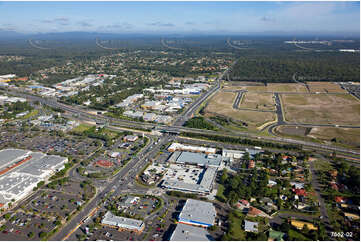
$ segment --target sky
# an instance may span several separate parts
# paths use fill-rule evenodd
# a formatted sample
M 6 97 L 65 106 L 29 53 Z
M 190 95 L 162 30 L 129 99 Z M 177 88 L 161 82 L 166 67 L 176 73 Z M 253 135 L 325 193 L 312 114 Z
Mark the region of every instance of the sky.
M 359 2 L 12 2 L 0 1 L 0 30 L 13 31 L 24 33 L 41 33 L 78 31 L 112 33 L 159 33 L 180 34 L 184 33 L 197 34 L 232 34 L 270 32 L 280 32 L 301 33 L 305 32 L 322 33 L 359 33 L 360 27 L 360 7 Z

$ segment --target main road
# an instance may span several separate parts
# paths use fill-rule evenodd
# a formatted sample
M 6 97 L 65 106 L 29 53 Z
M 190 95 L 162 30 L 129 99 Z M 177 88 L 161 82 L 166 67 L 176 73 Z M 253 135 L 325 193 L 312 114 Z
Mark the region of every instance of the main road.
M 148 136 L 149 143 L 139 152 L 137 156 L 132 159 L 129 163 L 127 163 L 123 169 L 111 179 L 110 183 L 107 184 L 105 188 L 100 191 L 97 191 L 95 197 L 91 199 L 85 207 L 57 233 L 50 239 L 57 241 L 63 240 L 77 228 L 79 224 L 81 224 L 82 220 L 88 216 L 93 209 L 97 207 L 99 203 L 105 196 L 108 193 L 115 187 L 117 186 L 122 179 L 126 179 L 129 174 L 131 169 L 135 167 L 138 167 L 137 163 L 144 164 L 145 157 L 153 150 L 149 147 L 152 147 L 154 142 L 152 138 Z
M 240 137 L 258 140 L 262 138 L 263 141 L 274 142 L 278 142 L 299 145 L 316 149 L 320 149 L 359 155 L 359 152 L 353 150 L 311 142 L 299 140 L 295 140 L 290 138 L 274 137 L 268 137 L 264 136 L 260 137 L 257 135 L 239 131 L 233 131 L 233 133 L 208 130 L 191 128 L 174 125 L 165 125 L 155 124 L 133 121 L 117 119 L 98 114 L 93 114 L 86 110 L 57 102 L 57 100 L 53 98 L 44 98 L 15 91 L 8 91 L 8 93 L 26 98 L 27 100 L 38 101 L 45 105 L 46 105 L 66 111 L 77 116 L 79 120 L 93 121 L 101 123 L 107 123 L 111 127 L 121 127 L 132 128 L 140 130 L 157 128 L 168 132 L 185 132 L 197 134 L 220 135 L 224 135 L 232 137 Z M 201 102 L 198 105 L 190 107 L 191 111 L 187 112 L 189 114 L 195 111 L 199 106 Z

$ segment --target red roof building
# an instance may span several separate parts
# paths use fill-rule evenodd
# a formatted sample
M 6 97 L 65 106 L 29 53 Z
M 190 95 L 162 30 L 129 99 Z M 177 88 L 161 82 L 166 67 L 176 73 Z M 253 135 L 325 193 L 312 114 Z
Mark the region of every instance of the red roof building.
M 248 207 L 250 204 L 247 200 L 241 199 L 240 202 L 244 205 Z
M 346 203 L 346 199 L 340 196 L 336 196 L 335 199 L 336 203 Z
M 248 169 L 253 169 L 255 167 L 255 163 L 254 160 L 250 160 L 248 165 Z
M 306 189 L 293 189 L 292 188 L 293 192 L 295 192 L 296 195 L 301 196 L 307 196 L 307 194 L 305 190 Z
M 262 212 L 262 211 L 256 208 L 252 207 L 250 207 L 248 211 L 248 214 L 246 215 L 251 216 L 259 216 Z

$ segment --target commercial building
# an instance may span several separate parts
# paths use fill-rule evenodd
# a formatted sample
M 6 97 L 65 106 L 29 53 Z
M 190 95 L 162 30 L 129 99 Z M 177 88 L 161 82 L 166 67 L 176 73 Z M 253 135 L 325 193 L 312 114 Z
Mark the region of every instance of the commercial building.
M 132 104 L 138 100 L 144 97 L 144 95 L 142 94 L 136 94 L 132 95 L 123 100 L 122 102 L 114 106 L 119 107 L 127 107 L 131 104 Z
M 124 137 L 123 140 L 127 142 L 135 142 L 138 138 L 138 136 L 130 135 L 128 135 Z
M 216 149 L 214 148 L 203 147 L 197 146 L 186 145 L 178 143 L 173 143 L 168 147 L 168 151 L 170 152 L 181 151 L 198 152 L 208 154 L 214 154 L 216 153 Z
M 215 208 L 212 203 L 191 199 L 187 199 L 187 200 L 178 218 L 179 223 L 181 223 L 198 226 L 204 227 L 208 227 L 214 225 L 216 216 L 216 212 Z
M 211 236 L 206 229 L 193 226 L 185 224 L 178 223 L 169 240 L 172 241 L 211 241 L 215 240 Z
M 188 164 L 195 165 L 203 167 L 219 167 L 221 164 L 222 160 L 222 156 L 217 154 L 207 154 L 188 152 L 179 152 L 177 151 L 172 154 L 168 161 L 170 162 L 174 162 L 178 164 Z
M 242 158 L 245 152 L 246 151 L 234 150 L 223 149 L 222 152 L 222 156 L 225 158 L 231 158 L 238 159 Z
M 116 227 L 119 229 L 124 229 L 139 232 L 143 231 L 145 226 L 143 222 L 144 221 L 129 218 L 121 217 L 113 215 L 109 210 L 104 216 L 102 220 L 102 224 L 110 226 Z
M 0 105 L 9 104 L 19 102 L 26 102 L 26 99 L 24 98 L 15 97 L 11 97 L 0 95 Z
M 120 204 L 120 208 L 127 208 L 138 203 L 140 199 L 139 197 L 133 196 L 128 196 L 122 200 Z
M 56 172 L 64 168 L 65 163 L 69 160 L 67 158 L 53 155 L 48 156 L 40 152 L 33 152 L 25 150 L 15 149 L 8 149 L 0 151 L 0 163 L 2 167 L 0 174 L 0 207 L 7 208 L 9 203 L 14 199 L 17 202 L 32 193 L 34 187 L 36 187 L 38 182 L 46 180 Z
M 0 151 L 0 172 L 4 169 L 9 167 L 22 160 L 29 156 L 31 152 L 26 150 L 16 149 L 5 149 Z
M 167 174 L 162 184 L 162 187 L 170 190 L 174 190 L 178 191 L 195 193 L 205 195 L 205 194 L 209 194 L 212 190 L 213 188 L 213 184 L 216 177 L 217 168 L 210 167 L 206 169 L 199 175 L 199 179 L 196 183 L 191 180 L 187 180 L 183 178 L 182 180 L 177 179 L 168 177 Z

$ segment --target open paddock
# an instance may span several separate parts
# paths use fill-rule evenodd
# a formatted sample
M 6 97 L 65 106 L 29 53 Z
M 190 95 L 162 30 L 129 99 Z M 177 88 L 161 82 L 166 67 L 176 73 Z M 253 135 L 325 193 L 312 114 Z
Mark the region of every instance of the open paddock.
M 337 84 L 332 82 L 307 82 L 308 87 L 309 85 L 310 92 L 330 93 L 347 93 L 347 91 L 341 88 L 340 85 Z
M 259 110 L 275 110 L 275 104 L 273 96 L 273 94 L 269 93 L 260 93 L 248 92 L 243 94 L 242 102 L 240 103 L 239 108 L 247 108 Z
M 350 145 L 352 146 L 359 147 L 360 143 L 360 129 L 352 128 L 347 128 L 325 127 L 316 127 L 311 129 L 311 132 L 307 135 L 310 137 L 326 141 L 330 141 L 335 138 L 337 138 L 333 141 L 342 144 Z
M 360 120 L 360 104 L 357 99 L 348 94 L 282 94 L 281 97 L 283 107 L 286 121 L 293 123 L 304 124 L 321 124 L 344 125 L 352 125 L 359 126 Z
M 233 109 L 233 104 L 237 94 L 235 93 L 223 92 L 221 91 L 214 95 L 210 100 L 205 110 L 205 114 L 209 113 L 211 117 L 213 115 L 217 115 L 226 116 L 238 121 L 246 122 L 249 128 L 256 128 L 267 122 L 272 121 L 276 119 L 276 113 L 267 112 L 249 111 Z
M 296 126 L 282 125 L 277 127 L 276 126 L 275 131 L 278 133 L 282 135 L 288 135 L 304 137 L 310 132 L 311 128 L 300 126 Z
M 242 90 L 246 90 L 250 92 L 287 92 L 304 93 L 308 93 L 308 91 L 305 85 L 304 84 L 296 83 L 271 83 L 266 86 L 262 83 L 255 82 L 253 85 L 241 85 L 243 86 L 237 85 L 228 85 L 224 86 L 223 90 L 233 91 Z

